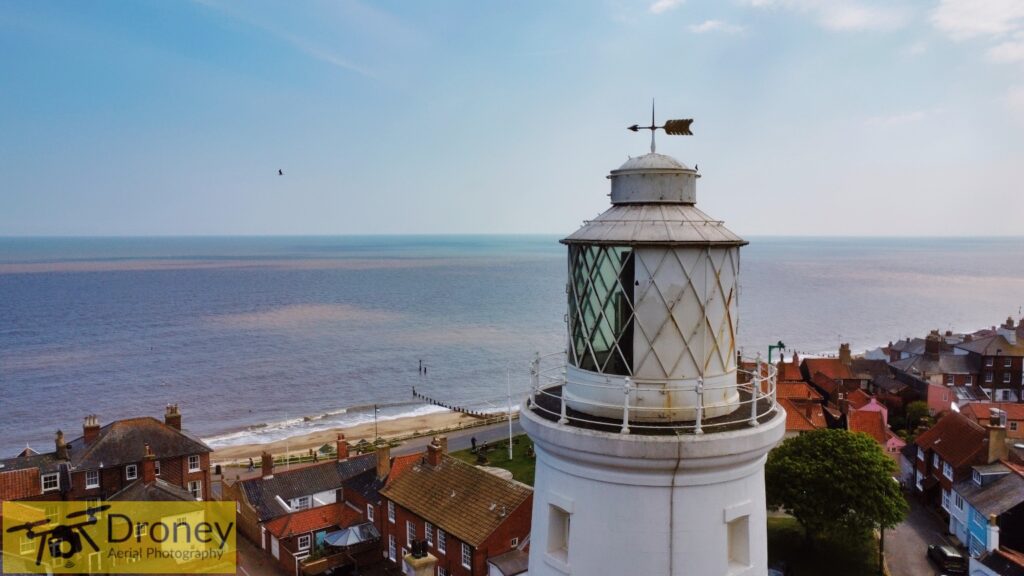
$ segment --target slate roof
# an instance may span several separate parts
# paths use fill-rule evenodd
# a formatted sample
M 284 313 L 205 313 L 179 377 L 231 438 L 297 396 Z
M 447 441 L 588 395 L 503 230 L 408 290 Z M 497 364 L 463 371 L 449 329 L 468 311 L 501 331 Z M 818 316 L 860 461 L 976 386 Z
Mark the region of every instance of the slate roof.
M 361 515 L 342 503 L 336 503 L 295 512 L 273 519 L 264 525 L 265 529 L 278 538 L 287 538 L 292 536 L 306 534 L 318 530 L 335 527 L 347 527 L 361 520 Z
M 884 422 L 882 413 L 877 411 L 865 411 L 855 410 L 848 413 L 847 418 L 848 429 L 852 432 L 861 432 L 869 435 L 877 441 L 880 445 L 885 446 L 889 436 L 889 432 Z
M 190 492 L 181 487 L 159 479 L 147 484 L 140 478 L 109 497 L 108 500 L 129 502 L 134 501 L 157 502 L 191 501 L 195 501 Z
M 1019 472 L 1011 471 L 1010 473 L 990 482 L 983 486 L 979 486 L 972 480 L 965 480 L 957 483 L 955 489 L 968 503 L 986 518 L 991 514 L 1000 515 L 1024 503 L 1024 479 Z
M 272 478 L 264 479 L 260 477 L 240 481 L 240 488 L 249 504 L 256 510 L 260 523 L 287 514 L 288 510 L 275 500 L 277 496 L 286 501 L 298 497 L 341 488 L 347 480 L 367 471 L 376 469 L 376 452 L 353 457 L 341 462 L 334 460 L 286 471 L 275 471 Z
M 915 355 L 919 355 L 924 354 L 926 340 L 922 338 L 917 338 L 901 340 L 893 343 L 890 349 L 894 351 Z
M 0 470 L 0 501 L 5 501 L 16 500 L 38 495 L 41 491 L 40 473 L 38 468 L 24 468 L 15 470 Z
M 896 361 L 890 364 L 895 369 L 924 378 L 939 374 L 952 374 L 967 375 L 977 373 L 978 369 L 975 360 L 964 354 L 941 354 L 937 356 L 921 355 Z
M 56 458 L 54 453 L 46 453 L 26 456 L 22 456 L 0 460 L 2 466 L 1 470 L 5 471 L 25 469 L 35 469 L 41 474 L 58 472 L 61 461 Z
M 945 415 L 930 429 L 923 433 L 915 440 L 915 444 L 926 450 L 930 449 L 939 454 L 942 459 L 948 462 L 954 467 L 958 467 L 975 462 L 980 454 L 986 452 L 987 430 L 960 413 L 950 412 Z
M 384 485 L 384 481 L 378 479 L 376 469 L 373 468 L 350 478 L 344 482 L 345 488 L 359 494 L 365 499 L 372 504 L 379 505 L 381 501 L 379 491 Z
M 82 436 L 68 443 L 72 466 L 78 470 L 99 469 L 101 464 L 105 467 L 118 466 L 142 461 L 145 455 L 145 445 L 149 444 L 153 453 L 159 458 L 169 458 L 213 452 L 211 448 L 198 438 L 185 431 L 180 431 L 153 417 L 140 417 L 115 421 L 100 428 L 97 437 L 86 446 Z
M 387 486 L 381 490 L 382 495 L 474 547 L 481 545 L 501 524 L 505 518 L 528 500 L 532 494 L 532 489 L 518 482 L 505 480 L 467 463 L 445 454 L 439 465 L 433 467 L 421 462 L 413 465 L 396 476 L 393 472 Z
M 1019 342 L 1016 344 L 1011 344 L 1002 334 L 997 334 L 991 336 L 975 339 L 969 342 L 960 343 L 955 347 L 984 356 L 994 356 L 998 353 L 1003 356 L 1024 356 L 1024 345 Z
M 488 563 L 494 565 L 500 572 L 504 576 L 514 576 L 525 573 L 528 569 L 528 553 L 518 549 L 514 549 L 510 551 L 488 559 Z

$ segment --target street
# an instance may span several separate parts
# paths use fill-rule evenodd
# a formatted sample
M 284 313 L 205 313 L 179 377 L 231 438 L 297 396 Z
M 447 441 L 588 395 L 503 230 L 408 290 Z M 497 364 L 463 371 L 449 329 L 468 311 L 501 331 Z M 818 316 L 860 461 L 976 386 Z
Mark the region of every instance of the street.
M 942 525 L 938 516 L 932 511 L 927 509 L 913 497 L 909 497 L 910 510 L 905 521 L 894 529 L 885 532 L 885 551 L 888 565 L 892 576 L 928 576 L 940 574 L 937 567 L 927 559 L 926 553 L 928 544 L 949 544 L 950 540 L 945 535 L 947 527 Z

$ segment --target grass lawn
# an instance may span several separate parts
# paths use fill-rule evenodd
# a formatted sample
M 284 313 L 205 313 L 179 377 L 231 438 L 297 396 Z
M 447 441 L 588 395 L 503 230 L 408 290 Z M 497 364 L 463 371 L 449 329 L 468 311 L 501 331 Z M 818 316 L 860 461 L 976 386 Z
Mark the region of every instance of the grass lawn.
M 508 440 L 498 441 L 489 443 L 486 455 L 488 465 L 511 471 L 516 480 L 532 486 L 534 481 L 535 469 L 535 459 L 527 455 L 528 448 L 532 448 L 532 443 L 525 433 L 514 437 L 513 448 L 513 460 L 508 460 Z M 454 452 L 450 455 L 472 464 L 477 464 L 477 455 L 468 450 Z
M 877 557 L 877 541 L 870 537 L 864 540 L 816 541 L 814 550 L 805 550 L 804 530 L 795 519 L 787 517 L 769 517 L 768 522 L 768 552 L 770 562 L 784 561 L 788 567 L 787 576 L 817 576 L 827 574 L 831 576 L 875 576 L 879 574 Z

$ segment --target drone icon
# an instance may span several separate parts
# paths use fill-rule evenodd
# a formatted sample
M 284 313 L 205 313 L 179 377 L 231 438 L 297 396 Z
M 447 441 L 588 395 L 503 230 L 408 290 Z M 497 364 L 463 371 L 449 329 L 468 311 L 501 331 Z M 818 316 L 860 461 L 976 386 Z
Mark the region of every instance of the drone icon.
M 67 560 L 70 567 L 70 559 L 83 550 L 82 539 L 85 539 L 95 552 L 99 552 L 99 548 L 84 527 L 95 525 L 98 521 L 95 514 L 108 510 L 111 505 L 100 505 L 67 514 L 66 520 L 74 520 L 85 517 L 83 520 L 67 524 L 59 524 L 47 530 L 36 531 L 36 529 L 50 524 L 49 518 L 13 526 L 7 529 L 8 534 L 24 530 L 28 539 L 40 538 L 35 563 L 37 567 L 41 565 L 44 550 L 49 549 L 50 557 Z

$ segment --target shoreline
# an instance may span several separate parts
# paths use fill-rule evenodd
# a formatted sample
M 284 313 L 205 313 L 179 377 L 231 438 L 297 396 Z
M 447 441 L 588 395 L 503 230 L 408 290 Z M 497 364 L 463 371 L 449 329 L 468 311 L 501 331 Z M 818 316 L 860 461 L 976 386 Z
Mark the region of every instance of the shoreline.
M 348 426 L 342 426 L 300 434 L 270 442 L 241 444 L 216 448 L 210 456 L 211 462 L 223 464 L 245 460 L 251 457 L 258 462 L 264 450 L 275 456 L 289 454 L 305 454 L 311 449 L 316 450 L 325 444 L 333 445 L 339 433 L 343 433 L 351 446 L 364 439 L 371 443 L 375 438 L 375 426 L 372 421 Z M 395 418 L 378 422 L 376 426 L 376 434 L 385 439 L 413 435 L 423 435 L 433 431 L 451 430 L 482 421 L 482 419 L 451 411 L 447 411 Z

